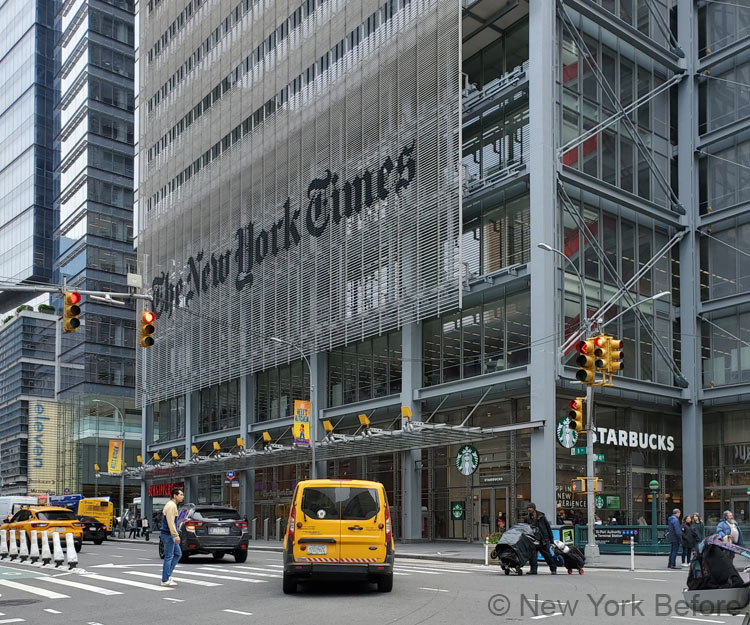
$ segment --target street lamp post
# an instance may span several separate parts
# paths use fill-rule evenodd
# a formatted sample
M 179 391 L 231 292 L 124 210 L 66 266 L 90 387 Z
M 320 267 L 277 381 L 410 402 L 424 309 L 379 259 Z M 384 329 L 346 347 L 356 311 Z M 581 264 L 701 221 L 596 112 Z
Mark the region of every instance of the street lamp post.
M 109 404 L 115 411 L 115 416 L 120 418 L 121 426 L 122 453 L 120 477 L 120 506 L 121 518 L 119 526 L 119 534 L 122 539 L 124 536 L 124 519 L 125 515 L 124 506 L 124 478 L 125 474 L 124 470 L 125 440 L 125 424 L 124 419 L 117 406 L 114 404 L 105 400 L 98 399 L 94 399 L 93 402 Z
M 594 524 L 595 512 L 595 500 L 594 496 L 595 474 L 593 443 L 594 422 L 593 407 L 593 387 L 588 384 L 586 392 L 586 421 L 587 425 L 586 448 L 586 469 L 587 477 L 586 482 L 587 504 L 587 543 L 585 549 L 585 557 L 588 562 L 595 563 L 599 561 L 599 550 L 595 540 Z M 589 333 L 592 326 L 589 322 L 587 314 L 588 311 L 584 280 L 574 263 L 561 251 L 554 248 L 545 243 L 539 243 L 538 247 L 543 250 L 553 252 L 565 260 L 571 267 L 575 273 L 580 283 L 581 293 L 581 323 L 585 336 Z
M 311 463 L 310 475 L 311 479 L 317 479 L 316 452 L 317 418 L 315 392 L 312 369 L 309 361 L 307 357 L 300 346 L 290 341 L 278 337 L 272 336 L 268 338 L 274 342 L 290 346 L 297 350 L 307 365 L 310 377 L 310 435 Z

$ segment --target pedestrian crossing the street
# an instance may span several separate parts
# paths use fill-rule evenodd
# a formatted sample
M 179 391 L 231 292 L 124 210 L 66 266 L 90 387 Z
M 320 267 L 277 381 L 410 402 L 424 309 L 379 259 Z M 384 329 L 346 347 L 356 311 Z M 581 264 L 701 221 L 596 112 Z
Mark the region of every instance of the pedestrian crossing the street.
M 56 602 L 76 597 L 95 595 L 108 596 L 124 595 L 135 590 L 160 593 L 166 598 L 175 593 L 178 589 L 161 586 L 161 572 L 153 569 L 137 570 L 141 565 L 105 565 L 106 574 L 98 572 L 97 568 L 68 571 L 43 570 L 27 567 L 15 569 L 16 573 L 6 573 L 0 577 L 0 588 L 19 596 L 27 595 Z M 226 585 L 278 584 L 283 576 L 283 564 L 245 564 L 222 563 L 224 564 L 180 565 L 172 579 L 180 586 L 196 589 L 200 587 L 208 589 Z M 443 575 L 469 575 L 481 566 L 461 568 L 457 565 L 442 565 L 438 563 L 424 563 L 414 560 L 397 561 L 393 573 L 400 577 L 422 576 L 432 578 Z M 0 619 L 0 623 L 24 621 L 7 621 Z

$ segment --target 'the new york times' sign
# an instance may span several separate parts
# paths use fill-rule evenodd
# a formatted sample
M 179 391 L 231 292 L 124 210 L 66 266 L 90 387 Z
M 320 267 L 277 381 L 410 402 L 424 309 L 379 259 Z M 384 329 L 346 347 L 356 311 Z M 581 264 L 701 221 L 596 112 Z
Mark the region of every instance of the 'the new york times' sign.
M 414 0 L 386 17 L 375 2 L 331 0 L 318 8 L 314 19 L 290 34 L 265 72 L 240 82 L 208 113 L 215 117 L 186 138 L 173 164 L 152 170 L 141 187 L 141 198 L 160 188 L 171 174 L 194 161 L 260 104 L 270 90 L 284 88 L 312 58 L 320 58 L 319 41 L 348 41 L 343 56 L 316 71 L 314 80 L 178 189 L 172 191 L 155 214 L 141 213 L 138 251 L 158 316 L 156 346 L 140 355 L 139 382 L 148 404 L 298 358 L 297 352 L 269 341 L 271 335 L 301 346 L 308 353 L 326 351 L 457 307 L 460 287 L 459 133 L 460 78 L 459 65 L 459 3 L 454 0 Z M 252 29 L 243 48 L 254 49 L 263 29 Z M 198 84 L 185 97 L 198 101 L 204 96 Z M 352 24 L 370 24 L 351 38 Z M 151 145 L 148 133 L 140 142 Z

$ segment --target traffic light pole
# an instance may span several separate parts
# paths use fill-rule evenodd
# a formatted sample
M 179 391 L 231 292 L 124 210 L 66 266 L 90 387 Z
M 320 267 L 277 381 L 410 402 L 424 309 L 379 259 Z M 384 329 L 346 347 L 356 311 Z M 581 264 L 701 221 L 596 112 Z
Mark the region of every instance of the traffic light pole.
M 588 519 L 587 526 L 587 543 L 585 549 L 585 556 L 587 564 L 595 564 L 599 562 L 600 555 L 598 546 L 596 543 L 594 530 L 595 526 L 594 520 L 595 516 L 595 497 L 594 452 L 593 448 L 594 432 L 593 409 L 593 386 L 588 384 L 586 394 L 586 411 L 587 435 L 586 452 L 587 474 L 586 486 Z

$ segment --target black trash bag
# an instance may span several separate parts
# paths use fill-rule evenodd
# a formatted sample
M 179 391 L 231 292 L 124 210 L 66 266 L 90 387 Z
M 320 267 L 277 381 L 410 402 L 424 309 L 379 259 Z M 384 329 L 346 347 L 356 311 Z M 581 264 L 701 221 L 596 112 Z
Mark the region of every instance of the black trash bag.
M 705 590 L 749 587 L 750 582 L 744 582 L 733 564 L 733 557 L 741 548 L 718 541 L 711 536 L 700 544 L 695 558 L 690 564 L 688 575 L 687 586 L 689 590 Z
M 525 565 L 532 557 L 536 557 L 536 552 L 540 543 L 536 529 L 527 524 L 519 523 L 509 529 L 502 535 L 495 548 L 495 556 L 511 566 L 518 567 Z

